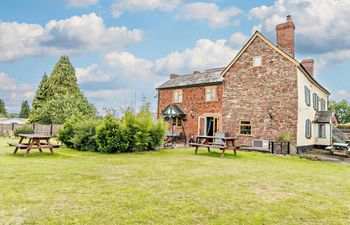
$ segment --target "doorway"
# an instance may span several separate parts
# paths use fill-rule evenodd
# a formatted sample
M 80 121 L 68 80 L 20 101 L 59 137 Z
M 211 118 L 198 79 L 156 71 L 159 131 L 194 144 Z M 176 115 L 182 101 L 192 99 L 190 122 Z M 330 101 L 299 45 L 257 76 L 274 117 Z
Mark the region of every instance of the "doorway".
M 205 129 L 206 127 L 205 134 L 205 135 L 210 136 L 214 136 L 218 131 L 218 118 L 216 117 L 206 117 L 206 124 Z

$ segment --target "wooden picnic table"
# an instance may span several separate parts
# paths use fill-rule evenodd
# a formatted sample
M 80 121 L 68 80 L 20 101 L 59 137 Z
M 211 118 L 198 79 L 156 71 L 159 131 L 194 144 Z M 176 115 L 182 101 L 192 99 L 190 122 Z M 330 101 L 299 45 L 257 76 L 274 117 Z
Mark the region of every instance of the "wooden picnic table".
M 53 156 L 54 152 L 53 148 L 57 148 L 61 146 L 58 144 L 51 144 L 50 141 L 50 136 L 39 135 L 33 134 L 19 134 L 20 139 L 18 143 L 14 142 L 7 143 L 11 146 L 12 146 L 16 147 L 14 151 L 15 155 L 19 149 L 22 149 L 26 151 L 25 157 L 27 157 L 31 149 L 38 149 L 41 153 L 43 148 L 48 148 Z M 24 142 L 27 138 L 29 142 Z
M 190 146 L 194 146 L 195 148 L 195 154 L 197 154 L 198 148 L 201 147 L 205 147 L 209 150 L 207 151 L 210 152 L 210 148 L 217 148 L 221 150 L 221 157 L 223 157 L 226 150 L 232 150 L 234 151 L 234 155 L 236 155 L 236 150 L 240 147 L 235 146 L 234 141 L 235 143 L 235 138 L 231 137 L 208 136 L 202 135 L 198 135 L 200 136 L 196 136 L 196 142 L 194 143 L 190 143 Z

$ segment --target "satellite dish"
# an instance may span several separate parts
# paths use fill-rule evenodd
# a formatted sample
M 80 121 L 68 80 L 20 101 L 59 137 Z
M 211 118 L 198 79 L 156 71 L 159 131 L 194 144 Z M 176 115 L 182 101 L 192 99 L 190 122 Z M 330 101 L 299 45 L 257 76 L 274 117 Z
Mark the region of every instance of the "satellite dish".
M 170 117 L 171 116 L 167 115 L 165 116 L 164 117 L 165 122 L 166 121 L 170 121 Z

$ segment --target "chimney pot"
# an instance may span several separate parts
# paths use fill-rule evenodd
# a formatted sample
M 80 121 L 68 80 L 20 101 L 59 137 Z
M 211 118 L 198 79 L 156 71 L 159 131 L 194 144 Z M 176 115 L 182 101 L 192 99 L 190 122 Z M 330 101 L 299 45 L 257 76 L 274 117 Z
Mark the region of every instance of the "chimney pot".
M 200 74 L 200 71 L 193 71 L 193 74 Z
M 301 63 L 309 73 L 312 76 L 314 76 L 314 60 L 312 59 L 303 59 Z
M 276 36 L 277 46 L 288 54 L 292 57 L 294 58 L 295 54 L 294 43 L 294 36 L 295 27 L 294 23 L 293 23 L 291 15 L 289 15 L 287 16 L 287 20 L 285 23 L 279 24 L 276 27 Z
M 174 73 L 171 73 L 170 75 L 170 79 L 174 79 L 178 77 L 179 77 L 179 75 Z

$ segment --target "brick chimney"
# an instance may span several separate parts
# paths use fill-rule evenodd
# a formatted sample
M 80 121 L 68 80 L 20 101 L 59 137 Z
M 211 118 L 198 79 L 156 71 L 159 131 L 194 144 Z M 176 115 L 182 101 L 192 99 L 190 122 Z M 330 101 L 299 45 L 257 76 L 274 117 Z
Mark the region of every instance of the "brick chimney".
M 179 77 L 179 75 L 174 73 L 172 73 L 169 75 L 170 79 L 174 79 L 178 77 Z
M 291 14 L 287 16 L 287 20 L 285 23 L 279 24 L 276 27 L 276 36 L 277 46 L 292 57 L 294 58 L 295 54 L 294 43 L 294 36 L 295 26 L 292 20 Z
M 301 63 L 309 73 L 312 77 L 314 74 L 313 75 L 314 70 L 314 60 L 312 59 L 303 59 L 301 62 Z
M 200 71 L 193 71 L 193 74 L 200 74 Z

